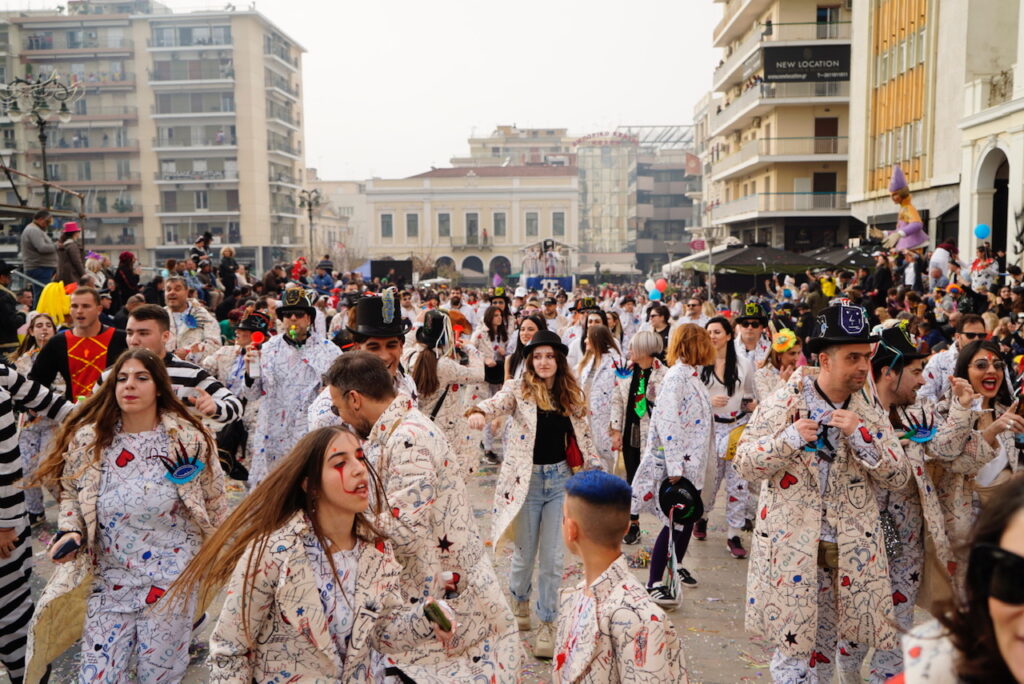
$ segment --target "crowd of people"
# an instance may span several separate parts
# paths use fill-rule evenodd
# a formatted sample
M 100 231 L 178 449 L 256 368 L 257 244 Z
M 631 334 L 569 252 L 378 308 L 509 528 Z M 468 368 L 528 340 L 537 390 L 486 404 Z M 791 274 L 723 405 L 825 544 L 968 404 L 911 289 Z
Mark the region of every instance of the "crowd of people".
M 715 295 L 687 281 L 584 285 L 569 292 L 506 287 L 428 289 L 335 271 L 329 258 L 278 265 L 254 282 L 226 247 L 214 258 L 208 235 L 142 287 L 137 259 L 127 252 L 109 273 L 102 257 L 81 250 L 77 226 L 66 222 L 53 242 L 50 216 L 38 216 L 26 230 L 24 269 L 39 285 L 13 293 L 10 266 L 0 262 L 0 343 L 8 360 L 0 364 L 0 573 L 0 658 L 13 682 L 46 680 L 52 661 L 71 646 L 80 649 L 79 681 L 180 682 L 189 663 L 189 643 L 209 611 L 209 681 L 516 682 L 528 657 L 550 660 L 556 682 L 687 682 L 681 639 L 668 615 L 701 580 L 686 565 L 691 542 L 705 543 L 746 566 L 745 627 L 774 648 L 769 671 L 774 682 L 887 681 L 1024 681 L 1024 661 L 1019 652 L 1019 572 L 1024 566 L 1024 479 L 1019 478 L 1024 417 L 1019 398 L 1024 292 L 1021 271 L 982 248 L 973 264 L 961 264 L 955 245 L 875 252 L 875 266 L 774 277 L 746 293 Z M 57 525 L 48 553 L 56 567 L 40 596 L 29 591 L 32 526 Z M 480 467 L 497 469 L 490 515 L 476 516 L 469 501 L 470 475 Z M 646 582 L 635 577 L 622 550 L 650 546 Z M 579 586 L 562 586 L 566 550 L 583 562 Z M 493 560 L 509 543 L 512 567 L 502 583 Z M 717 505 L 724 511 L 724 536 L 707 524 Z M 225 480 L 235 481 L 245 497 L 229 506 Z M 935 621 L 914 627 L 915 605 L 932 613 Z M 657 533 L 644 539 L 642 515 L 657 521 Z

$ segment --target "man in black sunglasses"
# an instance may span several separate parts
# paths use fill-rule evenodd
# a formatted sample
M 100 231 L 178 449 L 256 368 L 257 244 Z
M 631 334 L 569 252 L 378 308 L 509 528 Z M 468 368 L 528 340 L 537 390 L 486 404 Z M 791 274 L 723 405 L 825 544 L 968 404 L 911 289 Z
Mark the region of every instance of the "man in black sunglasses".
M 959 352 L 968 342 L 986 338 L 986 326 L 981 316 L 977 314 L 962 314 L 956 324 L 956 331 L 953 342 L 948 348 L 932 356 L 929 360 L 924 371 L 925 383 L 918 393 L 920 399 L 937 403 L 945 396 L 949 388 L 949 379 L 953 372 Z
M 910 475 L 898 441 L 885 414 L 864 390 L 870 369 L 871 344 L 878 339 L 870 335 L 864 309 L 838 303 L 819 312 L 807 350 L 818 357 L 820 369 L 806 367 L 795 371 L 788 382 L 761 403 L 745 430 L 733 462 L 738 474 L 749 481 L 764 481 L 751 549 L 746 608 L 746 627 L 776 647 L 769 668 L 775 682 L 832 681 L 839 638 L 879 649 L 895 649 L 899 642 L 893 619 L 893 597 L 884 563 L 876 562 L 885 553 L 876 490 L 905 488 Z

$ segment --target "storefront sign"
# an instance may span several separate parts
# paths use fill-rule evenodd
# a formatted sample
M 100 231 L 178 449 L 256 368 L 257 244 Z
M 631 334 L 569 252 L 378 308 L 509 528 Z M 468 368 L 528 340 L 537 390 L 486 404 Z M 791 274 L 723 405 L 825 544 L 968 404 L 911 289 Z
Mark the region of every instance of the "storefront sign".
M 786 47 L 764 47 L 764 81 L 769 82 L 803 82 L 848 81 L 850 77 L 850 45 L 825 45 Z

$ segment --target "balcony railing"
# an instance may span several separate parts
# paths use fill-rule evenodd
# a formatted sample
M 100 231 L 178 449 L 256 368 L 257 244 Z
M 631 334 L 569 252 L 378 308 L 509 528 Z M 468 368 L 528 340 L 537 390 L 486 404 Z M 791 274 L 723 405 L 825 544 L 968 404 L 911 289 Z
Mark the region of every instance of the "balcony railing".
M 747 87 L 741 95 L 723 104 L 711 118 L 711 130 L 713 134 L 739 117 L 742 113 L 760 102 L 771 104 L 776 101 L 787 99 L 799 100 L 821 98 L 849 97 L 849 81 L 832 81 L 828 82 L 784 82 L 780 83 L 758 82 Z
M 298 185 L 298 180 L 294 175 L 283 173 L 270 173 L 269 182 L 274 183 L 279 183 L 293 185 Z
M 450 237 L 451 247 L 456 250 L 478 249 L 485 251 L 491 251 L 493 244 L 492 240 L 489 236 L 471 235 L 462 236 L 454 236 Z
M 278 78 L 273 79 L 268 79 L 265 87 L 278 89 L 295 97 L 299 97 L 299 92 L 298 88 L 293 86 L 285 80 Z
M 819 41 L 830 40 L 849 40 L 851 36 L 851 22 L 841 22 L 823 23 L 811 22 L 809 23 L 777 23 L 769 25 L 759 25 L 747 35 L 739 45 L 732 49 L 727 58 L 715 69 L 713 83 L 718 84 L 748 58 L 755 46 L 772 42 Z
M 147 46 L 159 48 L 180 47 L 231 47 L 232 43 L 229 36 L 226 40 L 215 38 L 193 38 L 186 40 L 182 40 L 180 36 L 174 35 L 172 36 L 162 36 L 158 38 L 151 38 L 147 39 Z
M 155 116 L 184 116 L 195 115 L 199 116 L 208 115 L 224 115 L 233 116 L 237 113 L 235 109 L 228 110 L 214 109 L 212 108 L 205 111 L 166 111 L 160 110 L 157 106 L 151 105 L 150 112 Z
M 154 172 L 155 180 L 162 181 L 207 181 L 238 180 L 238 170 L 207 170 L 203 171 L 189 170 L 184 170 L 180 171 L 174 171 Z
M 844 137 L 791 137 L 789 138 L 761 138 L 745 142 L 738 151 L 720 159 L 712 164 L 712 174 L 716 175 L 725 172 L 760 156 L 794 156 L 839 155 L 848 154 L 848 139 Z
M 191 82 L 217 80 L 229 80 L 234 79 L 234 72 L 233 68 L 220 65 L 216 65 L 216 68 L 200 69 L 201 73 L 197 76 L 189 73 L 184 74 L 164 73 L 158 73 L 152 70 L 147 70 L 149 80 L 156 83 L 165 82 Z
M 131 49 L 133 44 L 131 40 L 126 38 L 88 38 L 80 40 L 55 40 L 53 35 L 30 35 L 23 41 L 24 51 L 69 50 L 96 49 Z
M 90 117 L 106 116 L 110 117 L 123 116 L 137 116 L 137 107 L 133 106 L 94 106 L 90 104 L 84 112 L 72 112 L 72 120 L 86 119 Z
M 82 140 L 78 144 L 61 141 L 47 143 L 47 154 L 74 154 L 94 152 L 101 152 L 108 150 L 138 149 L 138 139 L 110 139 L 105 141 L 101 140 Z M 28 151 L 40 151 L 40 144 L 36 142 L 29 142 Z
M 205 137 L 181 138 L 175 138 L 160 136 L 153 138 L 153 143 L 155 147 L 225 147 L 237 146 L 237 139 L 231 137 L 226 135 L 219 135 L 215 134 L 212 136 Z
M 49 180 L 69 184 L 97 184 L 134 183 L 140 181 L 140 174 L 137 172 L 122 173 L 97 171 L 85 174 L 81 173 L 61 173 L 49 175 Z
M 711 213 L 712 220 L 717 223 L 728 222 L 742 216 L 761 212 L 812 213 L 847 210 L 848 205 L 845 193 L 830 193 L 799 192 L 795 193 L 757 193 L 713 207 Z
M 301 156 L 301 149 L 286 143 L 280 142 L 274 142 L 268 141 L 267 146 L 268 151 L 273 151 L 280 152 L 294 156 Z
M 265 46 L 264 50 L 265 54 L 274 56 L 294 67 L 298 67 L 298 59 L 291 57 L 289 51 L 282 46 Z

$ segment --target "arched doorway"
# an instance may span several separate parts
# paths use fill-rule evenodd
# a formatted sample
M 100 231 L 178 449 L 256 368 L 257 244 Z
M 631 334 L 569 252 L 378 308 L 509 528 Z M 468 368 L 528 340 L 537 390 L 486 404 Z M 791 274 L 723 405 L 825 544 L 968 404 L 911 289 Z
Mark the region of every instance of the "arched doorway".
M 462 263 L 462 269 L 476 272 L 482 274 L 484 273 L 484 266 L 482 260 L 476 256 L 467 256 Z
M 438 258 L 435 262 L 435 269 L 439 272 L 443 270 L 455 270 L 455 263 L 452 257 L 444 256 Z
M 1007 250 L 1008 244 L 1009 179 L 1009 162 L 1004 152 L 997 147 L 988 151 L 979 167 L 976 185 L 977 207 L 977 223 L 987 223 L 992 229 L 991 237 L 989 241 L 994 251 Z
M 503 279 L 507 279 L 511 272 L 511 265 L 510 261 L 507 257 L 498 255 L 492 258 L 490 262 L 489 273 L 490 277 L 496 274 L 500 275 Z

